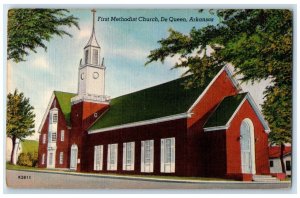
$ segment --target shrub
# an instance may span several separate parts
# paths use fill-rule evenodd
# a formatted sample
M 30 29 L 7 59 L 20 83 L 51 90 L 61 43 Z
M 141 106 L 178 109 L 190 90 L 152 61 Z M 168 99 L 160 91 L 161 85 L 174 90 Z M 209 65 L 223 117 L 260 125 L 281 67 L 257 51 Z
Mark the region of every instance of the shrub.
M 36 152 L 32 153 L 21 153 L 18 158 L 17 164 L 21 166 L 37 167 L 35 166 L 37 166 L 38 158 L 38 153 Z
M 32 161 L 32 167 L 37 167 L 38 163 L 38 152 L 34 152 L 32 158 L 31 157 Z
M 28 166 L 32 167 L 32 165 L 31 154 L 29 153 L 21 153 L 18 158 L 17 164 L 21 166 Z

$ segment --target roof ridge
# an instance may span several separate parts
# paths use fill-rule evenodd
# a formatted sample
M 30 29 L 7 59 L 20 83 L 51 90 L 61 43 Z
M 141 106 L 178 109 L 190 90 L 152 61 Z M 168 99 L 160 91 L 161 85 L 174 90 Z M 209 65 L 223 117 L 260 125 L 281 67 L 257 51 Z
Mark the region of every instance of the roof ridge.
M 148 87 L 141 89 L 140 89 L 136 91 L 131 92 L 123 95 L 118 96 L 114 98 L 112 98 L 112 100 L 115 99 L 125 96 L 136 93 L 142 91 L 146 90 L 160 86 L 170 83 L 175 82 L 173 81 L 181 80 L 188 77 L 192 76 L 194 74 L 188 74 L 190 75 L 180 77 L 166 82 L 159 84 Z

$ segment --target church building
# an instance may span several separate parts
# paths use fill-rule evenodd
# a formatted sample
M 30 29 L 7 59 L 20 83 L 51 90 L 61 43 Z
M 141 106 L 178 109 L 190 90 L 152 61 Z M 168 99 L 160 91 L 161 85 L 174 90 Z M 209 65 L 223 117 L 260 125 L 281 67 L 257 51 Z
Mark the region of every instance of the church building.
M 40 136 L 39 141 L 38 164 L 40 168 L 72 170 L 82 172 L 106 173 L 133 175 L 158 175 L 196 177 L 208 177 L 229 178 L 247 181 L 251 181 L 254 176 L 270 174 L 268 151 L 268 134 L 270 130 L 266 121 L 249 93 L 243 91 L 227 66 L 216 69 L 213 77 L 206 76 L 201 87 L 186 89 L 183 85 L 188 76 L 111 99 L 109 96 L 105 95 L 105 78 L 106 66 L 101 55 L 101 48 L 96 38 L 95 27 L 95 11 L 93 17 L 93 24 L 91 36 L 83 50 L 83 59 L 78 66 L 78 93 L 70 93 L 54 90 L 39 129 Z

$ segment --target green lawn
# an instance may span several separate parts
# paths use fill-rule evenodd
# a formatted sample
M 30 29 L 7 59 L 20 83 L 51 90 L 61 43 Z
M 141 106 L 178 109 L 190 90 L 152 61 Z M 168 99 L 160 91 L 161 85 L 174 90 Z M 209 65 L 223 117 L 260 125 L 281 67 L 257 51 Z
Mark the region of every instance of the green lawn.
M 31 153 L 38 152 L 38 141 L 32 140 L 23 140 L 25 141 L 21 142 L 22 148 L 22 153 Z
M 16 165 L 10 164 L 10 162 L 6 162 L 6 169 L 13 170 L 35 170 L 40 169 L 35 167 L 31 167 Z

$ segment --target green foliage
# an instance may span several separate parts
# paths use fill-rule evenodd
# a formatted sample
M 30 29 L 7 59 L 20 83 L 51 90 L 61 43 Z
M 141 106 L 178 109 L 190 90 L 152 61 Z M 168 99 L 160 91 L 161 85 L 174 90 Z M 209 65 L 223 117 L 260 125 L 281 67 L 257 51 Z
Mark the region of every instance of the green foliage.
M 75 25 L 79 30 L 77 19 L 72 15 L 67 17 L 68 10 L 62 9 L 11 9 L 8 13 L 8 50 L 7 48 L 8 59 L 11 59 L 15 62 L 25 61 L 25 56 L 28 56 L 30 51 L 36 52 L 36 47 L 41 47 L 47 49 L 45 41 L 49 41 L 55 34 L 61 37 L 64 35 L 67 35 L 71 37 L 71 34 L 65 31 L 62 27 L 66 26 L 70 27 Z
M 36 152 L 32 153 L 21 153 L 18 158 L 17 163 L 18 165 L 22 166 L 35 167 L 37 166 L 38 158 L 38 153 Z
M 13 94 L 9 93 L 7 97 L 7 123 L 6 121 L 7 136 L 11 138 L 14 141 L 16 138 L 21 140 L 21 141 L 26 137 L 32 135 L 34 132 L 34 123 L 35 115 L 33 112 L 34 108 L 30 104 L 29 98 L 24 97 L 24 93 L 18 93 L 18 90 L 15 90 Z
M 27 166 L 32 167 L 32 163 L 30 154 L 26 153 L 21 153 L 18 158 L 17 164 L 21 166 Z
M 279 144 L 291 142 L 292 89 L 292 12 L 289 10 L 268 10 L 213 10 L 209 12 L 219 17 L 219 24 L 215 26 L 210 25 L 200 29 L 192 28 L 189 34 L 185 35 L 172 29 L 169 30 L 169 36 L 158 41 L 160 47 L 151 51 L 146 65 L 154 61 L 159 61 L 164 62 L 165 58 L 180 55 L 180 59 L 174 68 L 178 68 L 183 67 L 188 69 L 188 73 L 192 73 L 199 77 L 206 75 L 210 75 L 215 68 L 230 63 L 235 67 L 236 74 L 242 74 L 241 82 L 253 82 L 271 78 L 271 82 L 264 94 L 266 100 L 262 106 L 265 117 L 269 123 L 271 130 L 269 137 L 272 143 Z M 188 84 L 196 85 L 200 83 L 196 78 Z

